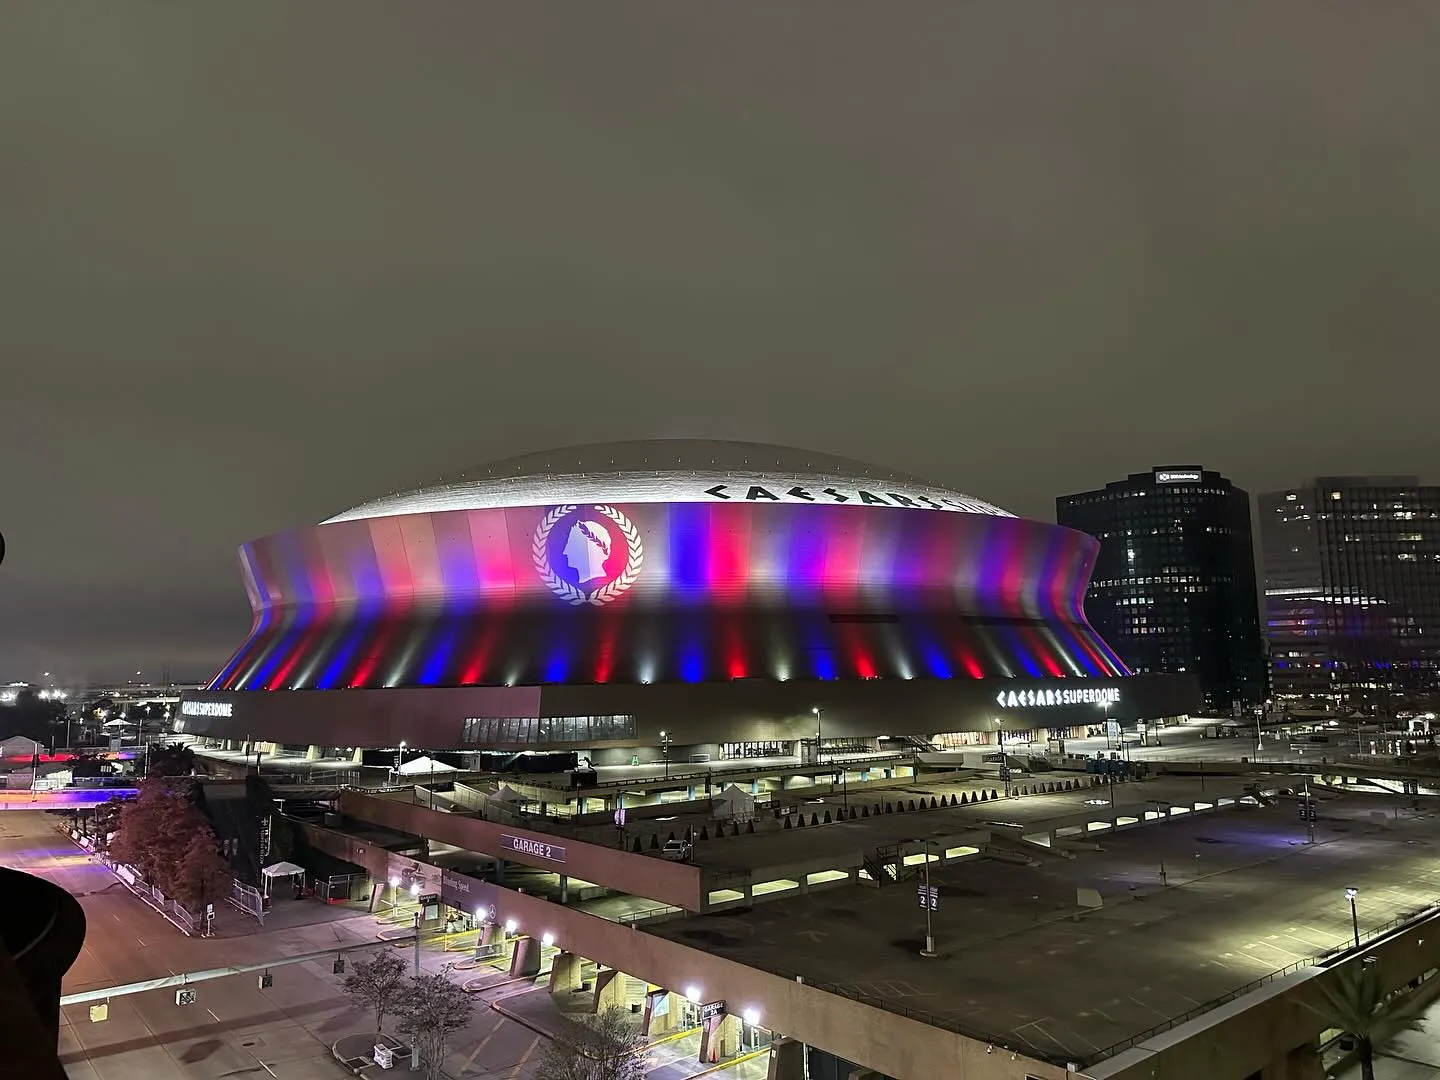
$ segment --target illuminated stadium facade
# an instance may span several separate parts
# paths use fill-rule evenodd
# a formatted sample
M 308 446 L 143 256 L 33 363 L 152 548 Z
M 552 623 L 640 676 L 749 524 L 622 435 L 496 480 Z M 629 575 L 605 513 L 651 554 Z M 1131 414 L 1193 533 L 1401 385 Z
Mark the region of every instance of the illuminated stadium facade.
M 959 741 L 990 741 L 996 729 L 1035 731 L 1180 715 L 1196 707 L 1193 683 L 1185 678 L 1132 676 L 1085 620 L 1082 601 L 1098 545 L 1080 532 L 1027 520 L 920 479 L 796 450 L 746 444 L 658 441 L 580 447 L 512 459 L 451 481 L 375 500 L 313 526 L 244 544 L 239 561 L 255 620 L 247 640 L 203 692 L 187 694 L 179 712 L 182 731 L 209 737 L 325 747 L 546 748 L 587 750 L 599 764 L 658 744 L 662 729 L 678 749 L 813 739 L 819 709 L 826 741 L 976 733 Z

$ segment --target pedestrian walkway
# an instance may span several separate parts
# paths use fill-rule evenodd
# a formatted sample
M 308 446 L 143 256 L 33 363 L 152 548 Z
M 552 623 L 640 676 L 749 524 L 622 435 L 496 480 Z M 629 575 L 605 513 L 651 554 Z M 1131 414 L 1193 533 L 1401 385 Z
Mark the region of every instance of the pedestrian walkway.
M 768 1071 L 768 1048 L 745 1052 L 730 1060 L 712 1064 L 698 1061 L 702 1034 L 697 1027 L 685 1031 L 659 1036 L 650 1042 L 646 1051 L 647 1077 L 680 1080 L 703 1076 L 726 1080 L 763 1080 Z M 550 1039 L 572 1039 L 588 1014 L 590 991 L 557 997 L 542 986 L 519 989 L 496 997 L 490 1003 L 496 1011 Z M 637 1026 L 641 1016 L 634 1014 Z

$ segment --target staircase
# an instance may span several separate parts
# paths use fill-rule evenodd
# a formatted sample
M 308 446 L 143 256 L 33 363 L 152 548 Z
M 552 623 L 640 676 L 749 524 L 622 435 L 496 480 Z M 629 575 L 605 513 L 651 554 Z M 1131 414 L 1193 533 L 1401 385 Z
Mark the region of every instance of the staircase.
M 899 844 L 879 846 L 862 860 L 862 866 L 877 888 L 903 881 L 905 876 L 901 860 Z

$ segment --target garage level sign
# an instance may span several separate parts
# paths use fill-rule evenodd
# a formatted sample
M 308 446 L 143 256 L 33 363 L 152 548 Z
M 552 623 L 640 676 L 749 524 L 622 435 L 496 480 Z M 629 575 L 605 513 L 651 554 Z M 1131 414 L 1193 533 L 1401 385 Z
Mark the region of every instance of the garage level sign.
M 566 847 L 534 839 L 506 834 L 501 834 L 501 847 L 518 855 L 536 858 L 563 865 L 566 861 Z

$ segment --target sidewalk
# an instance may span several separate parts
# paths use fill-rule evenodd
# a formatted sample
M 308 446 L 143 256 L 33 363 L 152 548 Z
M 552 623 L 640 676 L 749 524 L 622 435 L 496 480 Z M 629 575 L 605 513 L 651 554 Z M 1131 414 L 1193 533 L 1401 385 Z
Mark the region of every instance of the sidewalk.
M 701 1038 L 699 1028 L 660 1036 L 650 1042 L 646 1054 L 646 1077 L 680 1080 L 702 1076 L 713 1076 L 720 1080 L 763 1080 L 768 1071 L 768 1049 L 743 1053 L 735 1058 L 715 1064 L 703 1063 L 698 1060 Z M 578 992 L 562 997 L 552 996 L 547 987 L 541 986 L 494 997 L 490 1004 L 497 1012 L 551 1039 L 572 1037 L 576 1027 L 584 1023 L 591 997 L 589 992 Z M 635 1013 L 636 1026 L 641 1017 Z

